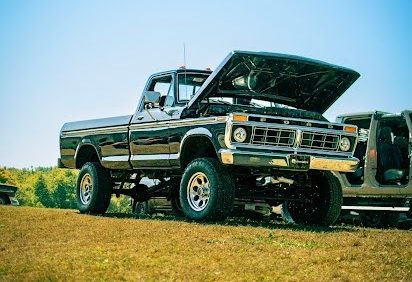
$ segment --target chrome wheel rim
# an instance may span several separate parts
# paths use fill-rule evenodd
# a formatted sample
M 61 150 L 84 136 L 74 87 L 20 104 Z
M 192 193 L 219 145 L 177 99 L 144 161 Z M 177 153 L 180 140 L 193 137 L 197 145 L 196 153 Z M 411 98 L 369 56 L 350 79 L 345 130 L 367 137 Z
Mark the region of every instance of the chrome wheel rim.
M 81 203 L 85 205 L 89 204 L 91 200 L 91 197 L 93 189 L 93 182 L 91 177 L 89 173 L 87 173 L 81 178 L 80 189 L 79 194 Z
M 201 211 L 205 209 L 209 203 L 210 195 L 209 181 L 206 175 L 201 172 L 197 172 L 191 177 L 188 183 L 187 188 L 187 200 L 191 208 L 196 211 Z

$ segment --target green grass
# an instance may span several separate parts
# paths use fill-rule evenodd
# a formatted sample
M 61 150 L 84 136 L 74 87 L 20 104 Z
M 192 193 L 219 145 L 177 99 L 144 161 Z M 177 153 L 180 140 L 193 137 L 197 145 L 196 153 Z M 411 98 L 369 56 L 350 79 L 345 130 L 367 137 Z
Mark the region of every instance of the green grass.
M 101 217 L 80 214 L 73 210 L 64 210 L 0 206 L 0 281 L 28 280 L 33 281 L 77 280 L 84 281 L 118 280 L 151 281 L 167 280 L 202 281 L 284 281 L 412 281 L 412 232 L 405 230 L 387 230 L 346 227 L 323 228 L 296 227 L 274 222 L 257 223 L 239 220 L 231 220 L 218 224 L 201 224 L 165 217 L 138 219 L 125 215 L 114 214 Z

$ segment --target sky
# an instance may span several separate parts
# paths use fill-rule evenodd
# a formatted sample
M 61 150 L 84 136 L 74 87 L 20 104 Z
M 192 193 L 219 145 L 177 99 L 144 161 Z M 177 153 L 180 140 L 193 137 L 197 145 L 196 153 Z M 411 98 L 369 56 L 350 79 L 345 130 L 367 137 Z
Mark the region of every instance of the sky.
M 412 1 L 406 0 L 381 1 L 377 0 L 313 1 L 159 1 L 123 1 L 91 0 L 83 1 L 1 0 L 0 5 L 0 166 L 23 168 L 56 165 L 59 154 L 59 132 L 64 122 L 71 121 L 132 114 L 148 76 L 153 73 L 183 66 L 183 45 L 186 45 L 186 65 L 191 68 L 215 68 L 231 50 L 265 51 L 303 56 L 351 68 L 362 75 L 324 115 L 333 122 L 338 114 L 377 110 L 396 112 L 412 108 Z

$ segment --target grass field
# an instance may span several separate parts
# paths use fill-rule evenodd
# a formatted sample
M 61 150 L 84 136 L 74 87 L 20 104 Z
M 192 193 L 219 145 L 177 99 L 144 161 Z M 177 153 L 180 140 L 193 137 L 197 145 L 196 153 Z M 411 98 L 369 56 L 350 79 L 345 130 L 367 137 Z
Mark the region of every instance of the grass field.
M 113 214 L 102 217 L 80 215 L 77 211 L 20 207 L 0 206 L 0 281 L 28 280 L 33 281 L 78 280 L 83 281 L 120 280 L 151 281 L 168 280 L 201 281 L 285 281 L 412 281 L 412 231 L 369 229 L 349 227 L 336 227 L 328 229 L 295 227 L 273 222 L 257 223 L 239 220 L 231 220 L 218 224 L 202 224 L 166 217 L 139 219 L 124 215 Z

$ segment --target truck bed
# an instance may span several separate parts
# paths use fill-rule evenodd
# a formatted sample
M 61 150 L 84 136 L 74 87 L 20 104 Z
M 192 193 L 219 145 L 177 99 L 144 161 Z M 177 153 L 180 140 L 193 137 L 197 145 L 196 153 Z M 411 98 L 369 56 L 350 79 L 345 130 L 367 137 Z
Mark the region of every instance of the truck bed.
M 111 127 L 129 125 L 132 115 L 128 115 L 124 116 L 110 117 L 108 118 L 94 119 L 82 121 L 69 122 L 64 124 L 61 130 L 63 132 L 76 131 L 90 129 L 102 128 L 107 127 Z

